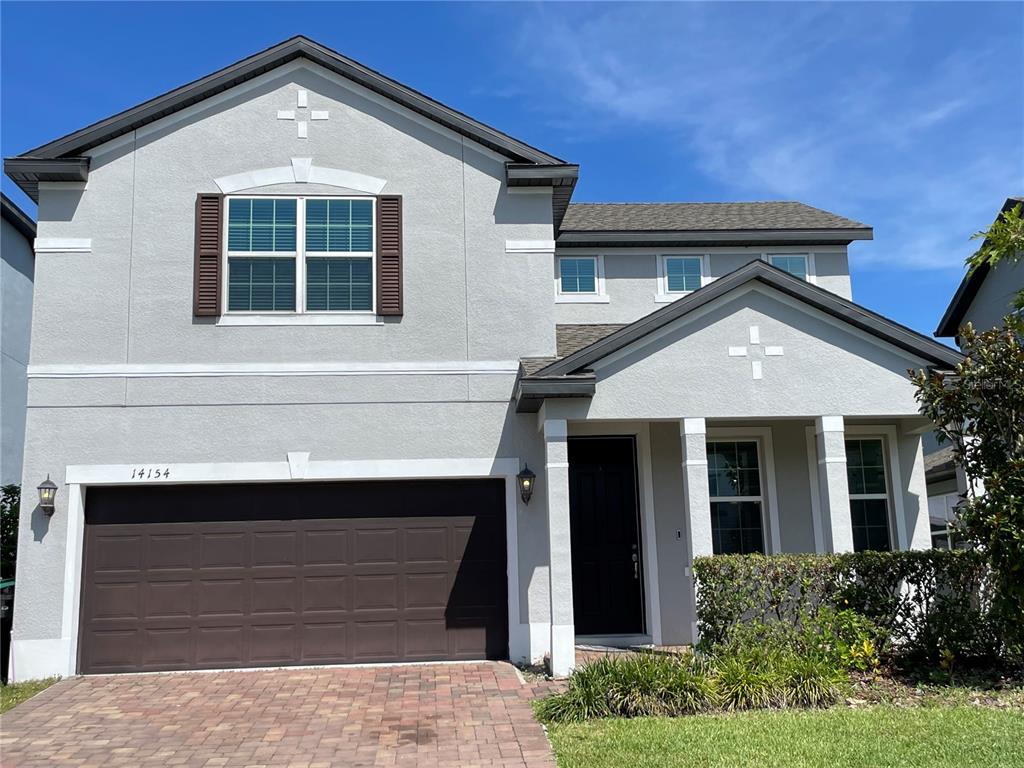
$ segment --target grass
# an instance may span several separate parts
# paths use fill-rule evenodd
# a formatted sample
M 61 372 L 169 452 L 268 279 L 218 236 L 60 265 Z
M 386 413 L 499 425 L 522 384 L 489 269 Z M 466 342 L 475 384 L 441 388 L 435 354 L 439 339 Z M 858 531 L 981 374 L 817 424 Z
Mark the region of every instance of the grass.
M 53 677 L 44 679 L 27 681 L 0 686 L 0 713 L 4 713 L 49 687 L 58 681 L 60 677 Z
M 681 718 L 604 719 L 575 724 L 553 724 L 548 727 L 560 768 L 658 768 L 684 765 L 688 768 L 767 768 L 779 765 L 794 768 L 961 768 L 965 766 L 1007 767 L 1024 765 L 1024 712 L 967 706 L 903 708 L 884 706 L 804 711 L 760 711 L 721 715 L 699 715 Z

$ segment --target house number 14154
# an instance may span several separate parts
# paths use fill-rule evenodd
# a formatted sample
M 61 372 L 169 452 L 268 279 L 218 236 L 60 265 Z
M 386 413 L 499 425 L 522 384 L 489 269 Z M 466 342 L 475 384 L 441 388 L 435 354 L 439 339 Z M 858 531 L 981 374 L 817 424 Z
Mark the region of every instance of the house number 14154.
M 168 467 L 143 467 L 139 468 L 133 468 L 131 474 L 131 479 L 136 480 L 169 478 L 170 472 Z

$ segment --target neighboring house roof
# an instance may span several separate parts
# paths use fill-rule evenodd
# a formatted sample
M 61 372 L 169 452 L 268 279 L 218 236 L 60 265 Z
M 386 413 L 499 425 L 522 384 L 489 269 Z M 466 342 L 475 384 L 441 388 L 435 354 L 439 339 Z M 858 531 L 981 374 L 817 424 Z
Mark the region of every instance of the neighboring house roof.
M 97 146 L 235 86 L 295 59 L 304 58 L 394 101 L 509 158 L 508 181 L 511 186 L 551 186 L 555 188 L 553 206 L 557 227 L 578 175 L 578 167 L 472 118 L 310 39 L 300 35 L 129 109 L 5 161 L 5 171 L 32 199 L 37 199 L 39 181 L 84 181 L 88 175 L 88 158 L 80 156 Z
M 0 192 L 0 208 L 2 208 L 2 218 L 11 224 L 28 240 L 31 246 L 36 236 L 36 225 L 34 221 L 4 193 Z
M 991 269 L 988 264 L 983 264 L 975 269 L 969 270 L 962 280 L 943 316 L 935 332 L 935 336 L 942 337 L 955 337 L 970 306 L 977 295 L 981 286 Z M 1002 207 L 1000 213 L 1008 211 L 1019 204 L 1024 204 L 1024 197 L 1011 196 L 1007 198 Z
M 934 482 L 955 477 L 956 469 L 952 445 L 947 445 L 924 456 L 924 463 L 927 482 Z
M 571 203 L 561 225 L 558 242 L 562 245 L 623 241 L 643 243 L 637 234 L 645 234 L 649 240 L 659 242 L 767 242 L 766 234 L 773 233 L 772 241 L 850 242 L 855 239 L 871 239 L 873 232 L 867 225 L 799 202 L 767 202 L 708 203 L 704 202 L 674 203 Z
M 646 316 L 604 336 L 562 358 L 540 365 L 537 357 L 524 362 L 516 394 L 518 410 L 525 411 L 535 410 L 546 397 L 592 396 L 596 382 L 591 368 L 596 362 L 739 287 L 751 281 L 758 281 L 927 361 L 936 367 L 951 368 L 964 359 L 959 352 L 828 291 L 791 275 L 763 261 L 756 260 Z

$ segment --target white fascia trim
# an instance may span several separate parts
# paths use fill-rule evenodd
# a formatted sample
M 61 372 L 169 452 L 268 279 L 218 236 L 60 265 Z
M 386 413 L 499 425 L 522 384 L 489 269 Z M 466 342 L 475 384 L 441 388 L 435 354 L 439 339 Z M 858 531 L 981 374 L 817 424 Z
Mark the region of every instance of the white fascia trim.
M 241 377 L 254 376 L 348 376 L 455 375 L 515 375 L 519 369 L 519 361 L 424 361 L 420 362 L 321 363 L 233 363 L 211 364 L 73 364 L 29 365 L 27 376 L 34 379 L 91 378 Z
M 242 190 L 280 184 L 297 183 L 314 183 L 372 194 L 379 194 L 387 184 L 387 180 L 355 172 L 312 165 L 310 158 L 292 158 L 292 165 L 252 170 L 217 178 L 214 180 L 221 192 L 227 194 Z
M 384 326 L 384 320 L 373 313 L 363 314 L 313 314 L 309 313 L 295 314 L 228 314 L 220 315 L 215 324 L 225 327 L 284 326 Z
M 36 254 L 45 253 L 87 253 L 92 251 L 92 242 L 91 238 L 82 238 L 48 237 L 43 238 L 37 237 L 34 242 L 34 250 Z
M 555 250 L 555 240 L 506 240 L 505 249 L 508 254 L 526 253 L 553 254 Z
M 39 191 L 52 190 L 67 190 L 84 191 L 88 189 L 88 181 L 39 181 L 38 185 Z

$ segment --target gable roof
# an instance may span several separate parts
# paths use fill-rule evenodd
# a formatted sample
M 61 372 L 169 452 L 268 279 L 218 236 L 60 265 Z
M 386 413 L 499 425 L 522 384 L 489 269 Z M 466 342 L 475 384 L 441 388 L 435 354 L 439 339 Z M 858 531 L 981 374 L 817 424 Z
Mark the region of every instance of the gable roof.
M 659 244 L 669 241 L 741 242 L 744 238 L 761 243 L 766 242 L 765 233 L 776 233 L 775 240 L 830 242 L 849 242 L 855 239 L 872 239 L 872 229 L 862 223 L 798 202 L 790 201 L 713 203 L 702 202 L 658 203 L 575 203 L 570 205 L 560 228 L 559 244 L 623 241 L 632 244 L 644 244 L 637 234 L 642 233 Z
M 942 337 L 955 337 L 969 308 L 991 268 L 988 264 L 982 264 L 975 269 L 969 270 L 962 280 L 950 303 L 944 313 L 935 332 L 935 336 Z M 1024 197 L 1016 197 L 1012 196 L 1007 198 L 1001 209 L 1000 214 L 1008 211 L 1019 204 L 1024 204 Z
M 392 100 L 508 158 L 512 164 L 545 167 L 547 173 L 534 177 L 524 172 L 517 185 L 543 184 L 573 188 L 579 168 L 472 118 L 304 36 L 299 35 L 178 88 L 5 161 L 5 171 L 33 199 L 37 198 L 39 181 L 84 180 L 88 173 L 88 159 L 80 155 L 97 146 L 235 86 L 298 58 L 304 58 Z
M 0 191 L 0 210 L 2 210 L 2 218 L 16 228 L 29 243 L 31 247 L 36 236 L 36 224 L 30 217 L 5 194 Z
M 757 281 L 782 292 L 857 328 L 926 360 L 936 366 L 953 367 L 964 358 L 959 352 L 828 291 L 793 276 L 763 261 L 757 260 L 646 316 L 535 372 L 531 377 L 546 378 L 579 374 L 601 359 L 722 296 L 752 281 Z

